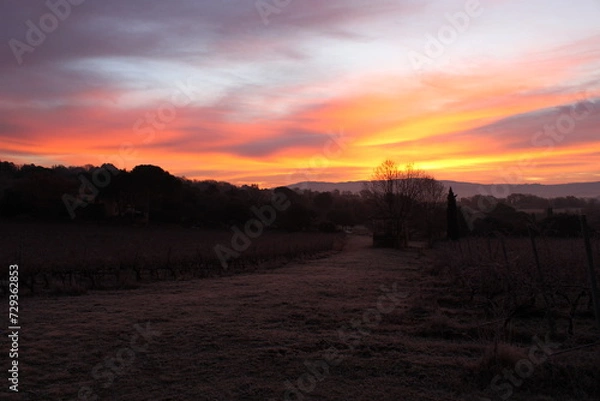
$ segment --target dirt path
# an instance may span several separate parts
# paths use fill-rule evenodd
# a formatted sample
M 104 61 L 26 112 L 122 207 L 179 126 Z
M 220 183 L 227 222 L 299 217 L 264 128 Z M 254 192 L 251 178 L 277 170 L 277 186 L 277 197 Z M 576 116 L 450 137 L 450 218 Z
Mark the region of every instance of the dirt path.
M 415 253 L 370 248 L 370 238 L 353 236 L 344 251 L 324 259 L 292 264 L 268 272 L 211 279 L 149 284 L 135 290 L 94 292 L 80 297 L 29 298 L 22 301 L 21 375 L 20 396 L 29 400 L 92 399 L 105 400 L 281 400 L 287 399 L 342 400 L 438 400 L 456 399 L 461 372 L 456 365 L 456 354 L 444 354 L 434 342 L 424 344 L 404 334 L 407 307 L 426 291 L 420 281 L 424 259 Z M 358 323 L 358 328 L 349 328 L 352 320 Z

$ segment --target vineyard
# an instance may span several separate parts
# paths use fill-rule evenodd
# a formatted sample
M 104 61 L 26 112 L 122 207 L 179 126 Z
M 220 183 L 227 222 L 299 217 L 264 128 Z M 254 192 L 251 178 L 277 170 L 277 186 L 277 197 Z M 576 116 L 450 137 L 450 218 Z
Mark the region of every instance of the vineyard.
M 236 257 L 228 259 L 225 268 L 213 248 L 218 244 L 232 249 L 232 232 L 223 230 L 199 230 L 174 227 L 116 227 L 104 225 L 16 224 L 3 224 L 0 229 L 3 238 L 0 259 L 20 265 L 22 294 L 37 294 L 42 293 L 74 295 L 85 293 L 89 289 L 137 288 L 142 282 L 165 280 L 176 280 L 234 274 L 279 266 L 291 260 L 310 258 L 341 248 L 344 239 L 340 234 L 268 232 L 251 241 L 250 245 Z
M 590 282 L 587 256 L 583 239 L 579 238 L 566 239 L 545 237 L 534 238 L 506 238 L 499 236 L 483 238 L 469 238 L 455 244 L 445 244 L 440 253 L 440 265 L 445 267 L 454 279 L 456 284 L 467 292 L 471 302 L 479 305 L 490 319 L 497 319 L 502 322 L 504 328 L 508 329 L 518 319 L 536 316 L 544 318 L 547 331 L 555 334 L 560 331 L 563 335 L 572 335 L 577 328 L 579 322 L 587 326 L 594 317 L 594 305 Z M 596 238 L 591 241 L 593 260 L 600 261 L 600 239 Z M 600 278 L 596 269 L 596 282 Z

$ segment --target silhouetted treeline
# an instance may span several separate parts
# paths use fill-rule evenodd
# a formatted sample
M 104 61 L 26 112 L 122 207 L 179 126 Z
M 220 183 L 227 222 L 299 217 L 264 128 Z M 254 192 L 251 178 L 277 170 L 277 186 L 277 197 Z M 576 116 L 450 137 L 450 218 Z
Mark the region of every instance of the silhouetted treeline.
M 489 196 L 477 195 L 467 198 L 461 198 L 461 204 L 476 208 L 482 203 L 481 199 L 484 198 L 490 199 L 492 202 L 505 204 L 519 210 L 530 210 L 534 211 L 539 209 L 544 211 L 549 208 L 558 209 L 584 209 L 590 207 L 597 207 L 600 203 L 600 198 L 580 198 L 573 196 L 550 198 L 543 198 L 535 195 L 515 193 L 517 194 L 512 194 L 505 198 L 497 198 Z M 490 201 L 484 201 L 483 204 L 486 204 Z
M 343 226 L 363 225 L 370 226 L 373 217 L 378 215 L 374 194 L 365 189 L 359 194 L 335 191 L 322 193 L 304 189 L 282 187 L 266 189 L 253 185 L 236 186 L 229 183 L 210 180 L 198 181 L 174 176 L 161 168 L 153 165 L 140 165 L 129 171 L 117 169 L 114 165 L 73 167 L 57 166 L 47 168 L 31 164 L 19 166 L 9 162 L 0 162 L 0 219 L 44 221 L 102 221 L 120 224 L 154 224 L 167 223 L 202 228 L 228 228 L 235 224 L 243 224 L 256 216 L 253 210 L 270 204 L 275 194 L 281 194 L 289 203 L 289 207 L 277 213 L 276 219 L 269 227 L 292 231 L 308 230 L 334 231 Z M 579 213 L 585 213 L 593 230 L 600 231 L 600 200 L 570 197 L 546 199 L 531 195 L 513 194 L 504 199 L 479 196 L 459 199 L 458 214 L 460 235 L 487 235 L 493 232 L 501 232 L 507 235 L 526 235 L 531 225 L 548 235 L 563 236 L 575 236 L 580 232 Z M 444 238 L 447 228 L 446 202 L 431 204 L 414 204 L 414 211 L 407 223 L 411 237 Z
M 291 204 L 286 209 L 278 212 L 276 220 L 270 227 L 293 231 L 314 228 L 330 232 L 340 226 L 367 223 L 370 213 L 360 195 L 336 191 L 321 193 L 305 190 L 292 190 L 286 187 L 263 189 L 255 185 L 236 186 L 228 183 L 210 180 L 199 181 L 176 177 L 156 166 L 140 165 L 130 171 L 120 170 L 112 165 L 75 167 L 56 166 L 49 168 L 32 165 L 17 166 L 9 162 L 0 162 L 0 219 L 47 220 L 105 221 L 126 223 L 174 223 L 192 227 L 207 228 L 229 227 L 233 224 L 242 224 L 255 217 L 251 208 L 269 204 L 274 193 L 282 193 Z
M 547 199 L 525 194 L 513 194 L 505 198 L 478 195 L 461 199 L 460 205 L 466 216 L 463 226 L 470 224 L 468 231 L 470 235 L 488 235 L 495 232 L 499 232 L 508 235 L 524 236 L 528 235 L 530 228 L 541 235 L 563 237 L 575 237 L 581 235 L 581 221 L 579 215 L 585 214 L 592 233 L 600 232 L 600 198 L 579 198 L 572 196 Z

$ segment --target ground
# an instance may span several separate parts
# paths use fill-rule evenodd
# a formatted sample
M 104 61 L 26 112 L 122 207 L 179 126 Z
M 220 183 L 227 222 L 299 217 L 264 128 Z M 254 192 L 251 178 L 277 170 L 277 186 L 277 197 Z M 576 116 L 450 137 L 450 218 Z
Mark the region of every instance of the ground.
M 372 248 L 368 236 L 350 236 L 344 250 L 324 258 L 290 263 L 281 268 L 228 277 L 149 283 L 134 289 L 90 292 L 76 297 L 27 297 L 21 300 L 20 379 L 18 396 L 13 393 L 8 399 L 36 400 L 211 400 L 478 400 L 493 393 L 484 392 L 492 375 L 472 373 L 485 364 L 484 354 L 489 347 L 484 334 L 474 339 L 473 330 L 461 332 L 457 321 L 472 318 L 468 310 L 454 311 L 448 282 L 443 276 L 432 274 L 432 259 L 420 250 L 404 251 Z M 530 393 L 535 375 L 510 390 L 513 400 L 552 400 L 551 396 L 536 398 Z M 591 363 L 597 363 L 598 351 L 596 347 L 585 354 L 595 356 Z

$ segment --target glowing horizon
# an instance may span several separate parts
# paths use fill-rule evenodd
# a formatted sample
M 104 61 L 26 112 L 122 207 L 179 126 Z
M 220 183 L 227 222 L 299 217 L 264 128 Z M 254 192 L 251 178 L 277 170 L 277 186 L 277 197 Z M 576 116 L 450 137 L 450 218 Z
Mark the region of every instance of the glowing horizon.
M 413 163 L 439 179 L 483 183 L 558 183 L 600 181 L 600 1 L 584 0 L 574 7 L 565 1 L 450 1 L 382 0 L 367 7 L 357 0 L 337 1 L 314 5 L 291 1 L 270 15 L 251 2 L 225 0 L 218 2 L 182 0 L 168 6 L 155 0 L 72 4 L 64 0 L 52 0 L 63 7 L 51 11 L 45 3 L 30 0 L 0 6 L 7 23 L 0 27 L 3 43 L 0 61 L 0 159 L 20 164 L 57 165 L 113 164 L 128 169 L 140 164 L 155 164 L 178 176 L 271 187 L 303 181 L 355 181 L 369 179 L 374 167 L 389 158 L 401 165 Z M 35 37 L 29 21 L 38 29 L 56 13 L 57 27 L 46 31 L 43 43 L 30 43 Z

